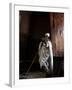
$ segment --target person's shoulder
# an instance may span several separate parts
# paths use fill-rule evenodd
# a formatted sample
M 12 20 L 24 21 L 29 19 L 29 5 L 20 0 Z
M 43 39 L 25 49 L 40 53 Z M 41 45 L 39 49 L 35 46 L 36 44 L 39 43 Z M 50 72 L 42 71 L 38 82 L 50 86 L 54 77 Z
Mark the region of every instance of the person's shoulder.
M 51 44 L 51 41 L 49 39 L 48 42 L 49 43 Z
M 50 40 L 48 42 L 50 47 L 52 47 L 52 44 Z
M 42 44 L 42 40 L 39 44 L 40 47 Z
M 39 43 L 42 44 L 42 41 Z

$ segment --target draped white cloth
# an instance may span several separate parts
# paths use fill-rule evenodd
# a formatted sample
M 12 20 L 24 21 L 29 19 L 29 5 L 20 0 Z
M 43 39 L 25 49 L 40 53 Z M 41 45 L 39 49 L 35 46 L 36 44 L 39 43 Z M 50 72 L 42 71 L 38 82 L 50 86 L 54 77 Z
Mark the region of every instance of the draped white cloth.
M 38 51 L 39 55 L 39 60 L 40 68 L 42 68 L 44 66 L 47 72 L 49 72 L 49 65 L 51 63 L 50 67 L 52 71 L 53 69 L 53 58 L 52 45 L 50 41 L 48 40 L 46 43 L 42 42 L 40 42 L 39 47 L 39 53 Z M 48 61 L 50 58 L 50 63 Z

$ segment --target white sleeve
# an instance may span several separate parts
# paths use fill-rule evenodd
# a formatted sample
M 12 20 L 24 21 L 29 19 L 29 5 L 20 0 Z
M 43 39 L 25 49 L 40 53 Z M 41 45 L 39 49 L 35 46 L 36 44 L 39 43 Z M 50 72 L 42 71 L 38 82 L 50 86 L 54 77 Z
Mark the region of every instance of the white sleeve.
M 40 50 L 42 43 L 41 41 L 39 45 L 39 50 Z
M 39 57 L 40 56 L 42 52 L 41 51 L 42 42 L 40 42 L 39 44 L 38 53 Z
M 53 55 L 52 44 L 53 43 L 49 42 L 49 46 L 50 52 L 51 64 L 51 69 L 53 72 Z

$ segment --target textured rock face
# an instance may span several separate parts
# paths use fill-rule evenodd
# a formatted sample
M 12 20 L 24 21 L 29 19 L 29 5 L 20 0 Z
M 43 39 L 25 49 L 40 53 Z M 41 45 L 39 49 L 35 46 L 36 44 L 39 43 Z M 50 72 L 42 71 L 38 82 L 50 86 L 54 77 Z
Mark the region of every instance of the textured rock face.
M 63 56 L 64 50 L 64 14 L 62 13 L 51 13 L 51 17 L 50 15 L 51 19 L 51 32 L 52 42 L 53 48 L 53 52 L 55 56 Z

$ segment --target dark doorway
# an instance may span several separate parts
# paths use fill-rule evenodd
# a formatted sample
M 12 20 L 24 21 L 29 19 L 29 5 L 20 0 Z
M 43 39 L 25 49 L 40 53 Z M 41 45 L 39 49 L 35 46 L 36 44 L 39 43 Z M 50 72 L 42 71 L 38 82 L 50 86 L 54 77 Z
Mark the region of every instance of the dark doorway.
M 49 24 L 50 21 L 49 14 L 45 12 L 46 13 L 42 12 L 44 13 L 40 12 L 32 12 L 31 16 L 30 17 L 30 21 L 29 34 L 28 38 L 27 49 L 26 48 L 27 52 L 26 51 L 27 55 L 26 53 L 27 57 L 27 61 L 28 60 L 32 61 L 34 57 L 38 50 L 38 46 L 42 38 L 43 36 L 44 38 L 44 34 L 47 32 L 51 33 L 50 32 L 50 22 Z
M 43 36 L 44 38 L 44 34 L 47 32 L 51 33 L 50 30 L 51 32 L 50 27 L 50 20 L 49 13 L 47 12 L 24 12 L 20 11 L 21 19 L 22 17 L 20 24 L 20 30 L 21 28 L 20 35 L 20 60 L 22 63 L 21 65 L 20 63 L 20 68 L 21 66 L 20 70 L 20 74 L 26 72 L 31 63 L 35 56 L 38 52 L 38 48 L 39 44 L 42 39 Z M 25 31 L 26 33 L 26 29 L 24 27 L 24 22 L 26 19 L 28 15 L 28 23 L 27 23 L 29 28 L 27 30 L 28 30 L 26 34 Z M 38 61 L 38 56 L 37 59 L 33 62 L 37 64 L 37 65 L 32 64 L 35 66 L 34 69 L 35 70 L 36 69 L 37 71 L 37 67 L 39 70 Z M 25 69 L 21 69 L 22 68 L 26 68 Z M 32 69 L 33 68 L 29 69 L 32 70 Z M 24 21 L 23 19 L 24 17 Z

